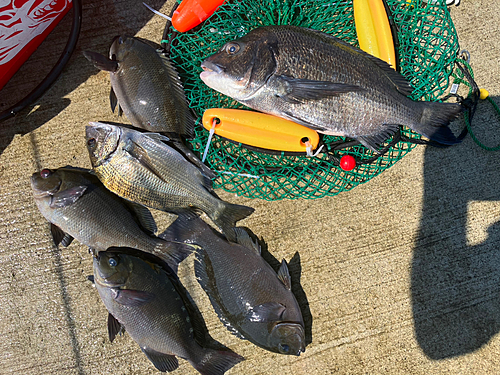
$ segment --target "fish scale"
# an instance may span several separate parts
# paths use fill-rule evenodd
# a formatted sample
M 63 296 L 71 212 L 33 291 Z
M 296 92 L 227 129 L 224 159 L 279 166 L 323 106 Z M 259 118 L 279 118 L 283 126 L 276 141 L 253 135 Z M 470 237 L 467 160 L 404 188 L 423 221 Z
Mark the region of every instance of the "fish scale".
M 110 59 L 115 55 L 118 65 L 118 70 L 111 75 L 111 83 L 119 104 L 127 117 L 134 125 L 151 131 L 172 133 L 192 136 L 193 120 L 187 104 L 180 80 L 171 62 L 149 45 L 136 38 L 123 36 L 116 39 L 110 49 Z
M 84 171 L 66 170 L 62 168 L 54 172 L 56 177 L 60 176 L 61 183 L 59 191 L 63 191 L 76 186 L 87 186 L 85 193 L 77 200 L 66 207 L 52 209 L 49 205 L 51 196 L 35 197 L 38 208 L 46 219 L 82 243 L 98 250 L 104 250 L 112 246 L 124 246 L 133 247 L 152 254 L 166 245 L 165 241 L 151 236 L 144 232 L 138 225 L 129 209 L 120 198 L 116 196 L 106 189 L 96 177 Z M 47 181 L 36 172 L 32 178 L 33 190 L 38 190 L 37 185 Z
M 222 230 L 229 240 L 235 240 L 234 229 L 236 221 L 244 218 L 252 213 L 255 209 L 245 206 L 232 204 L 221 200 L 213 192 L 211 179 L 183 157 L 180 153 L 161 141 L 158 134 L 144 134 L 132 129 L 101 123 L 91 123 L 86 129 L 87 145 L 93 167 L 96 174 L 106 187 L 123 198 L 148 207 L 174 213 L 197 210 L 203 210 Z
M 112 317 L 120 323 L 153 363 L 161 371 L 173 371 L 179 365 L 174 355 L 187 360 L 202 374 L 211 375 L 220 375 L 243 359 L 243 358 L 231 352 L 218 351 L 201 346 L 195 339 L 193 325 L 184 301 L 170 277 L 160 266 L 146 262 L 139 257 L 119 253 L 117 248 L 110 252 L 102 252 L 94 258 L 94 276 L 96 288 L 101 298 Z M 120 293 L 127 294 L 127 298 L 121 298 Z M 113 266 L 109 263 L 111 258 L 115 262 Z
M 195 272 L 198 281 L 207 294 L 219 318 L 230 331 L 268 350 L 285 354 L 298 354 L 305 349 L 304 336 L 304 325 L 302 315 L 295 297 L 285 283 L 262 257 L 258 245 L 254 243 L 243 229 L 237 228 L 237 243 L 231 243 L 218 236 L 201 218 L 181 216 L 160 236 L 170 241 L 178 241 L 197 245 L 201 248 L 196 250 Z M 280 351 L 280 345 L 289 346 L 291 352 Z M 282 337 L 279 332 L 281 328 L 287 332 Z M 275 313 L 277 307 L 281 314 Z

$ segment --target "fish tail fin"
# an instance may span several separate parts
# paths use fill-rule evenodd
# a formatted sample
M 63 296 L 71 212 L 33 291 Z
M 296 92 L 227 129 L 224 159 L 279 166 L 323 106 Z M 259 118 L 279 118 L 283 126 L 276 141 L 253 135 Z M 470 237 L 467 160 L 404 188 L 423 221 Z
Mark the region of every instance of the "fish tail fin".
M 230 351 L 215 350 L 213 349 L 205 348 L 203 353 L 203 357 L 195 363 L 191 362 L 194 368 L 203 375 L 223 375 L 227 371 L 237 364 L 244 360 L 242 356 Z
M 195 244 L 198 238 L 203 237 L 204 231 L 211 228 L 195 213 L 191 212 L 186 212 L 178 215 L 177 219 L 162 233 L 158 236 L 167 241 L 190 244 Z
M 458 104 L 452 103 L 426 102 L 422 102 L 422 112 L 420 122 L 414 125 L 411 129 L 435 142 L 447 145 L 455 144 L 460 142 L 460 140 L 456 138 L 448 126 L 463 110 L 462 106 Z
M 245 218 L 254 212 L 254 208 L 248 207 L 248 206 L 232 204 L 224 201 L 220 201 L 223 203 L 219 206 L 219 210 L 210 217 L 217 226 L 222 229 L 223 232 L 227 239 L 232 242 L 237 242 L 236 234 L 234 230 L 237 221 Z
M 158 238 L 158 242 L 153 254 L 155 255 L 167 263 L 170 268 L 177 274 L 178 264 L 180 263 L 195 250 L 195 247 L 189 244 L 182 243 L 179 241 L 172 241 L 162 238 Z

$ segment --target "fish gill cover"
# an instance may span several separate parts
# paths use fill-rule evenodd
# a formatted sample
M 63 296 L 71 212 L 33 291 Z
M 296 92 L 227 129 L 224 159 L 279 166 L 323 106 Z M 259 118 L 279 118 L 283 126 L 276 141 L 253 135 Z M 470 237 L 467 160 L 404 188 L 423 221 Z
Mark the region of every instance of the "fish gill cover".
M 319 153 L 317 157 L 308 157 L 304 154 L 271 153 L 257 152 L 214 135 L 205 162 L 218 176 L 212 186 L 247 197 L 271 200 L 304 198 L 311 199 L 334 195 L 352 188 L 369 180 L 391 166 L 414 148 L 416 144 L 401 140 L 390 147 L 388 151 L 372 163 L 362 164 L 350 171 L 344 171 L 338 165 L 338 160 L 342 155 L 349 154 L 360 160 L 366 160 L 376 155 L 361 144 L 341 150 L 333 150 L 336 144 L 344 142 L 347 138 L 323 135 L 323 142 L 328 152 Z M 318 30 L 330 34 L 358 47 L 354 19 L 352 1 L 312 0 L 254 0 L 250 1 L 228 1 L 199 28 L 187 33 L 179 33 L 172 41 L 170 56 L 177 66 L 191 107 L 200 118 L 195 127 L 195 135 L 189 145 L 202 156 L 208 139 L 208 132 L 202 126 L 200 121 L 204 111 L 210 108 L 246 108 L 234 100 L 207 87 L 198 76 L 202 71 L 200 64 L 205 58 L 218 51 L 226 42 L 240 37 L 257 27 L 272 25 L 294 25 Z M 398 51 L 401 71 L 414 88 L 411 98 L 415 100 L 437 101 L 449 87 L 449 77 L 453 72 L 459 47 L 456 32 L 444 0 L 433 4 L 418 0 L 387 0 L 398 35 L 399 47 Z M 411 139 L 419 139 L 420 135 L 404 127 L 401 134 Z M 391 138 L 383 145 L 390 145 Z

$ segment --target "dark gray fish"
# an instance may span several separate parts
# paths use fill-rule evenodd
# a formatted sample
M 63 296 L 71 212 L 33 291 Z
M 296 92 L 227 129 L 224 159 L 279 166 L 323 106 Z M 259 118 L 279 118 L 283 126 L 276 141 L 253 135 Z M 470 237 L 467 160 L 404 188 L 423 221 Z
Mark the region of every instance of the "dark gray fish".
M 124 247 L 132 247 L 156 255 L 164 260 L 174 269 L 181 260 L 193 250 L 190 246 L 168 242 L 153 235 L 156 230 L 156 225 L 148 209 L 142 206 L 128 203 L 105 188 L 98 178 L 87 171 L 68 167 L 53 170 L 45 169 L 32 175 L 31 184 L 35 201 L 41 213 L 51 224 L 51 229 L 55 243 L 67 246 L 74 237 L 83 244 L 99 251 L 103 251 L 113 246 Z
M 108 58 L 96 52 L 85 51 L 84 56 L 98 69 L 110 72 L 111 86 L 110 101 L 113 112 L 118 105 L 119 115 L 123 111 L 134 127 L 142 128 L 148 131 L 166 133 L 170 139 L 173 146 L 186 156 L 188 160 L 207 173 L 213 173 L 184 144 L 181 136 L 193 138 L 194 119 L 188 105 L 182 84 L 174 66 L 165 54 L 140 39 L 128 36 L 120 36 L 115 38 L 111 46 Z
M 153 132 L 163 132 L 183 135 L 193 137 L 194 120 L 189 109 L 181 82 L 173 65 L 167 57 L 148 44 L 136 38 L 127 36 L 118 36 L 112 43 L 108 58 L 95 52 L 85 51 L 83 55 L 99 69 L 110 72 L 111 84 L 111 104 L 113 111 L 117 104 L 134 126 Z
M 195 271 L 198 281 L 209 297 L 212 304 L 220 319 L 231 332 L 241 338 L 246 339 L 267 350 L 283 354 L 298 355 L 305 350 L 305 337 L 303 317 L 295 297 L 291 291 L 291 279 L 284 259 L 277 274 L 261 256 L 260 248 L 242 228 L 235 228 L 238 243 L 230 243 L 219 236 L 202 220 L 198 217 L 181 215 L 160 237 L 170 240 L 184 242 L 197 245 Z
M 253 212 L 253 208 L 228 203 L 218 198 L 213 191 L 211 179 L 190 163 L 178 152 L 161 141 L 158 134 L 145 134 L 134 130 L 107 124 L 97 123 L 91 123 L 86 129 L 87 144 L 94 171 L 99 178 L 107 188 L 121 197 L 148 207 L 174 213 L 198 209 L 204 212 L 221 228 L 228 239 L 234 241 L 235 237 L 233 228 L 238 220 L 245 218 Z
M 94 257 L 94 280 L 96 288 L 109 313 L 108 320 L 108 331 L 111 342 L 120 333 L 126 330 L 157 369 L 164 372 L 175 370 L 178 366 L 178 357 L 185 359 L 200 373 L 206 375 L 224 374 L 227 370 L 243 360 L 242 357 L 232 352 L 215 350 L 201 346 L 195 339 L 195 329 L 189 311 L 177 289 L 176 284 L 169 276 L 169 271 L 162 268 L 159 264 L 144 260 L 139 257 L 117 252 L 114 248 L 112 251 L 101 252 Z
M 402 125 L 406 126 L 432 140 L 444 144 L 454 144 L 459 142 L 447 125 L 461 112 L 462 108 L 459 104 L 415 101 L 407 97 L 413 91 L 406 79 L 383 61 L 356 48 L 330 35 L 311 29 L 283 25 L 261 27 L 251 31 L 240 39 L 226 43 L 219 52 L 207 58 L 201 65 L 204 70 L 199 77 L 209 86 L 251 108 L 285 118 L 325 134 L 354 138 L 373 151 Z

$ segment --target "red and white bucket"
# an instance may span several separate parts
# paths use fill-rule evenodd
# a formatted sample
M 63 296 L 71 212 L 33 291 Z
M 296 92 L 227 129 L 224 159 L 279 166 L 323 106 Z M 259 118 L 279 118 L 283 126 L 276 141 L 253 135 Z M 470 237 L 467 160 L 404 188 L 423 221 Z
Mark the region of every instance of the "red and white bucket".
M 0 90 L 37 48 L 69 10 L 72 6 L 72 0 L 0 0 Z

